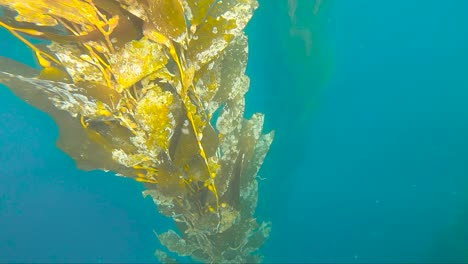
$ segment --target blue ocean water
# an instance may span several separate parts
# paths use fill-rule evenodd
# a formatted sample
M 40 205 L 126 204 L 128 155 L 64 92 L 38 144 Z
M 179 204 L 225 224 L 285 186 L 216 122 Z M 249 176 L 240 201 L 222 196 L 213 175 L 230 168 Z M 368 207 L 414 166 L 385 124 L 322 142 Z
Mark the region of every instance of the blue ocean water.
M 258 217 L 274 222 L 271 237 L 262 249 L 266 262 L 367 263 L 468 262 L 468 72 L 468 18 L 465 13 L 468 2 L 449 0 L 404 1 L 260 0 L 260 7 L 247 28 L 250 50 L 248 72 L 252 84 L 247 97 L 247 113 L 266 112 L 266 131 L 275 129 L 276 137 L 261 171 L 260 193 Z M 0 93 L 0 262 L 156 262 L 152 252 L 160 246 L 152 231 L 162 232 L 171 227 L 170 221 L 157 214 L 151 201 L 141 197 L 142 186 L 138 183 L 103 172 L 84 172 L 76 169 L 72 160 L 54 146 L 58 134 L 57 127 L 47 115 L 27 105 L 1 86 Z M 32 53 L 6 32 L 0 30 L 0 54 L 33 65 Z

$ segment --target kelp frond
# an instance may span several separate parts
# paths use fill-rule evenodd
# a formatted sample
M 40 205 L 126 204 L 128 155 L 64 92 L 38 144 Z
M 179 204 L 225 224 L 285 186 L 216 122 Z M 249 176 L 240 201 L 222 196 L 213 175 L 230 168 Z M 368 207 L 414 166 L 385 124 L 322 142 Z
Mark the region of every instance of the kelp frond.
M 39 73 L 18 63 L 8 68 L 2 66 L 13 62 L 4 58 L 0 60 L 0 82 L 5 84 L 21 98 L 51 115 L 60 127 L 58 146 L 74 158 L 79 168 L 110 170 L 143 183 L 147 189 L 143 194 L 151 196 L 161 213 L 174 219 L 180 232 L 170 231 L 157 236 L 170 251 L 205 262 L 257 262 L 262 259 L 255 252 L 269 235 L 270 223 L 258 224 L 253 216 L 257 202 L 258 188 L 256 176 L 273 138 L 273 133 L 262 134 L 263 114 L 256 113 L 249 119 L 244 118 L 245 94 L 249 87 L 249 80 L 245 73 L 247 58 L 247 39 L 243 30 L 257 6 L 256 0 L 11 0 L 0 0 L 3 15 L 0 19 L 0 25 L 19 39 L 34 52 L 42 69 Z M 49 40 L 47 45 L 33 45 L 26 36 Z M 157 250 L 156 254 L 162 261 L 171 259 L 166 253 Z

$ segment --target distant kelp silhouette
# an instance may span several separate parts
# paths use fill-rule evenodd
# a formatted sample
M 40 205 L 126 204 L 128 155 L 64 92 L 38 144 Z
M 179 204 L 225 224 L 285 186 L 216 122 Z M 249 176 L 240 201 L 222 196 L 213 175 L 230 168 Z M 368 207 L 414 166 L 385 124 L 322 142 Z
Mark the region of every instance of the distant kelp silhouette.
M 262 257 L 255 253 L 269 235 L 271 223 L 258 224 L 254 217 L 258 194 L 257 173 L 273 139 L 273 133 L 262 134 L 263 115 L 256 113 L 249 119 L 244 119 L 244 96 L 249 86 L 249 80 L 245 73 L 247 57 L 247 39 L 243 30 L 257 6 L 256 0 L 53 0 L 0 0 L 1 13 L 0 25 L 27 45 L 33 50 L 42 69 L 36 70 L 5 58 L 0 60 L 0 80 L 22 99 L 51 115 L 60 127 L 60 136 L 57 144 L 76 161 L 78 167 L 86 170 L 97 169 L 110 170 L 143 183 L 146 188 L 144 195 L 150 195 L 161 213 L 172 218 L 180 232 L 170 231 L 158 235 L 159 240 L 171 251 L 204 262 L 260 262 Z M 48 40 L 48 45 L 33 45 L 24 35 Z M 156 255 L 164 263 L 173 261 L 165 252 L 157 251 Z

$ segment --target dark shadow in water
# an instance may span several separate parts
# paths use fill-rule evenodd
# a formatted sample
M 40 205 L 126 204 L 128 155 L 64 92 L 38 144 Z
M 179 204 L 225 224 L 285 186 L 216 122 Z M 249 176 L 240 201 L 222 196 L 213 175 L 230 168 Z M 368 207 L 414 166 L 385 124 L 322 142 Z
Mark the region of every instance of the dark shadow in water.
M 327 21 L 327 9 L 331 1 L 309 0 L 259 0 L 260 5 L 246 31 L 249 36 L 249 53 L 248 74 L 251 78 L 251 87 L 247 96 L 247 107 L 246 112 L 248 116 L 257 111 L 266 113 L 265 130 L 275 130 L 275 138 L 260 175 L 269 179 L 261 183 L 264 187 L 260 191 L 260 197 L 267 197 L 263 201 L 268 201 L 268 205 L 261 205 L 263 199 L 259 200 L 260 212 L 264 206 L 270 215 L 278 205 L 284 201 L 283 197 L 287 194 L 287 188 L 273 190 L 274 186 L 284 185 L 284 178 L 293 181 L 294 168 L 303 163 L 306 150 L 304 142 L 308 142 L 306 128 L 314 118 L 314 111 L 319 103 L 322 91 L 333 69 L 331 49 L 327 41 L 326 27 Z
M 440 231 L 434 242 L 434 246 L 430 248 L 427 259 L 424 260 L 425 263 L 468 263 L 468 198 L 466 194 L 463 198 L 465 202 L 464 210 L 453 220 L 451 224 L 444 229 Z M 466 189 L 459 193 L 467 194 Z
M 247 99 L 246 115 L 250 116 L 253 112 L 262 112 L 266 114 L 264 131 L 275 130 L 275 138 L 259 175 L 267 179 L 260 182 L 259 201 L 257 213 L 260 218 L 264 217 L 273 221 L 273 232 L 264 249 L 267 253 L 285 242 L 281 239 L 286 237 L 290 231 L 287 221 L 289 217 L 284 215 L 284 209 L 288 207 L 287 203 L 290 190 L 289 186 L 294 182 L 298 183 L 297 171 L 304 162 L 307 152 L 306 143 L 310 141 L 307 132 L 309 125 L 314 119 L 314 111 L 320 102 L 322 92 L 333 70 L 333 60 L 330 46 L 327 42 L 327 10 L 332 1 L 310 0 L 259 0 L 260 7 L 256 12 L 246 31 L 249 37 L 249 59 L 247 73 L 251 78 L 251 84 Z M 265 262 L 274 261 L 268 259 L 268 253 Z

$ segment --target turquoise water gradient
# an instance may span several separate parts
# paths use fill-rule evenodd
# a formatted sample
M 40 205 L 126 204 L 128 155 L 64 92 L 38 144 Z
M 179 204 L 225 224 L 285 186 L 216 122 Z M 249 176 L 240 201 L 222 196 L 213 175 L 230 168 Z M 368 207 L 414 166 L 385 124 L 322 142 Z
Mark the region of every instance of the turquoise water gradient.
M 262 249 L 266 262 L 339 262 L 343 263 L 408 262 L 468 262 L 468 15 L 468 2 L 459 0 L 435 1 L 324 0 L 314 15 L 314 0 L 297 0 L 296 20 L 289 16 L 288 0 L 260 0 L 260 6 L 248 27 L 250 51 L 248 73 L 251 78 L 251 87 L 247 97 L 247 113 L 266 112 L 266 131 L 276 130 L 276 138 L 259 176 L 267 178 L 261 181 L 258 217 L 274 222 L 271 237 Z M 76 169 L 72 160 L 54 146 L 58 131 L 50 118 L 13 96 L 5 87 L 0 86 L 0 262 L 156 262 L 152 254 L 159 246 L 151 230 L 162 232 L 173 225 L 156 213 L 150 200 L 141 198 L 141 184 L 103 172 L 83 172 Z M 34 64 L 30 51 L 4 31 L 0 31 L 0 55 Z

